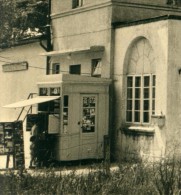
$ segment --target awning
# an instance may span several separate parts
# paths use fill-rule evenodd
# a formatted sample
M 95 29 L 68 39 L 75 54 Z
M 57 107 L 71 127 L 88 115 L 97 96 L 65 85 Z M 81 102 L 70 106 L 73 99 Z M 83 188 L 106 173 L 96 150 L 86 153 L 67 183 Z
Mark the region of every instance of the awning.
M 53 100 L 57 99 L 61 96 L 37 96 L 33 98 L 20 101 L 7 105 L 3 106 L 5 108 L 19 108 L 28 106 L 33 105 L 39 103 L 47 102 Z
M 94 52 L 99 52 L 104 51 L 105 47 L 103 46 L 97 45 L 99 46 L 94 46 L 83 48 L 78 48 L 63 50 L 56 51 L 52 51 L 48 52 L 40 53 L 40 55 L 45 56 L 57 56 L 74 54 L 79 53 Z

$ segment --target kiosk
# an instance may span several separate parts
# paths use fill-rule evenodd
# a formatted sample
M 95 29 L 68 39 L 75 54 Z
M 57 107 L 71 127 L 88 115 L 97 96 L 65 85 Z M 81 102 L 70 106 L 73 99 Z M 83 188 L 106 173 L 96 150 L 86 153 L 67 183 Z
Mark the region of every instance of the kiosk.
M 47 126 L 48 134 L 55 134 L 55 139 L 54 152 L 56 160 L 61 161 L 67 161 L 93 158 L 98 159 L 104 158 L 104 136 L 108 135 L 109 108 L 109 88 L 110 80 L 106 79 L 91 77 L 85 77 L 77 75 L 70 75 L 66 74 L 62 75 L 51 75 L 43 77 L 39 83 L 38 81 L 39 96 L 58 96 L 55 100 L 39 104 L 38 109 L 38 113 L 48 112 L 48 118 Z
M 56 160 L 61 161 L 67 161 L 85 159 L 99 159 L 104 158 L 104 136 L 108 135 L 109 115 L 109 90 L 110 80 L 101 78 L 87 77 L 76 75 L 63 74 L 61 75 L 49 75 L 42 78 L 38 84 L 39 96 L 54 96 L 56 99 L 46 102 L 38 104 L 38 113 L 40 114 L 47 113 L 47 128 L 48 134 L 55 134 L 55 139 L 54 152 Z
M 5 106 L 10 108 L 30 106 L 36 104 L 37 104 L 37 114 L 29 114 L 27 117 L 27 125 L 26 129 L 30 130 L 33 124 L 33 119 L 38 117 L 39 123 L 39 135 L 40 133 L 42 138 L 44 133 L 50 137 L 49 146 L 53 152 L 54 159 L 58 161 L 69 161 L 85 159 L 104 159 L 104 137 L 108 137 L 109 123 L 109 86 L 112 80 L 103 78 L 89 77 L 79 75 L 65 74 L 55 74 L 53 75 L 47 75 L 41 78 L 37 84 L 38 88 L 38 96 L 34 97 L 34 98 L 18 102 Z M 48 144 L 45 139 L 44 145 L 47 146 Z

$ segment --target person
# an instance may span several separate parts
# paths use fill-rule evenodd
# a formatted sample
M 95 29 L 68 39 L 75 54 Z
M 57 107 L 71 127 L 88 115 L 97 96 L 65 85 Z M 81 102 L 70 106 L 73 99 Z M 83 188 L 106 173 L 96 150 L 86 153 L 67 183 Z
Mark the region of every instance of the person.
M 36 155 L 35 154 L 35 138 L 33 135 L 30 139 L 31 142 L 30 147 L 30 156 L 31 154 L 30 166 L 28 167 L 32 168 L 33 166 L 33 164 L 35 164 Z
M 32 168 L 35 163 L 36 165 L 36 161 L 38 157 L 37 154 L 38 156 L 38 138 L 39 140 L 38 136 L 39 132 L 38 131 L 38 122 L 36 121 L 35 120 L 34 124 L 31 129 L 31 133 L 30 142 L 31 142 L 30 147 L 30 157 L 31 155 L 30 166 L 28 167 Z
M 36 120 L 35 122 L 31 129 L 31 135 L 37 137 L 38 135 L 38 122 Z

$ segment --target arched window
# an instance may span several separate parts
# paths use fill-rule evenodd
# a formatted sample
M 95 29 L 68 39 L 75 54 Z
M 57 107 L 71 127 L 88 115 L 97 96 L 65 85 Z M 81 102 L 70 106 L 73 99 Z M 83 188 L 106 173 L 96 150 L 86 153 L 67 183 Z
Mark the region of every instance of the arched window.
M 133 45 L 129 48 L 129 52 L 127 57 L 128 61 L 127 66 L 127 93 L 126 116 L 126 121 L 132 123 L 139 123 L 143 124 L 145 123 L 149 123 L 151 118 L 151 115 L 155 114 L 155 89 L 156 85 L 155 64 L 155 59 L 153 54 L 153 50 L 148 40 L 144 38 L 142 38 L 131 44 Z

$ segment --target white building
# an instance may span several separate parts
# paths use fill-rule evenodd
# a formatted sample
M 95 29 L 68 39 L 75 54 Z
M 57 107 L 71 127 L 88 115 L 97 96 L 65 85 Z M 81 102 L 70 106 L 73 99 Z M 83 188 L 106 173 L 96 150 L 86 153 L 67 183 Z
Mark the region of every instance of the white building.
M 26 56 L 30 61 L 32 69 L 15 72 L 1 72 L 2 83 L 9 83 L 7 87 L 2 87 L 1 106 L 24 99 L 30 92 L 37 92 L 41 96 L 44 91 L 47 96 L 51 96 L 51 88 L 55 89 L 60 99 L 60 108 L 58 112 L 60 119 L 58 128 L 55 128 L 57 134 L 54 148 L 59 160 L 75 160 L 89 158 L 104 158 L 105 146 L 105 137 L 109 136 L 111 143 L 111 156 L 115 158 L 138 158 L 139 156 L 160 157 L 175 144 L 178 146 L 181 131 L 180 126 L 180 113 L 179 109 L 180 103 L 180 60 L 179 55 L 181 47 L 180 36 L 180 2 L 168 4 L 165 0 L 155 1 L 142 0 L 125 2 L 120 0 L 86 0 L 82 1 L 68 0 L 55 0 L 50 3 L 52 8 L 51 17 L 53 51 L 44 52 L 42 48 L 35 50 L 27 50 L 28 54 L 19 52 L 22 48 L 14 48 L 15 52 L 22 54 L 21 61 L 27 61 Z M 83 93 L 87 96 L 96 97 L 96 105 L 93 109 L 97 114 L 93 121 L 88 120 L 82 121 L 84 114 Z M 16 112 L 0 108 L 0 120 L 15 120 Z M 84 125 L 88 126 L 91 122 L 95 130 L 87 133 L 87 137 L 82 130 Z M 67 95 L 70 99 L 70 107 L 64 104 Z M 46 56 L 50 59 L 48 68 L 45 73 L 46 61 Z M 48 124 L 52 123 L 52 116 L 48 117 Z M 65 122 L 68 112 L 69 127 Z M 8 55 L 5 50 L 0 54 Z M 110 90 L 107 89 L 111 79 Z M 39 106 L 35 112 L 41 111 Z M 52 129 L 47 126 L 50 134 Z M 35 64 L 40 68 L 35 70 Z M 27 82 L 21 82 L 24 77 Z M 41 80 L 37 78 L 43 76 Z M 87 147 L 83 147 L 86 142 Z

